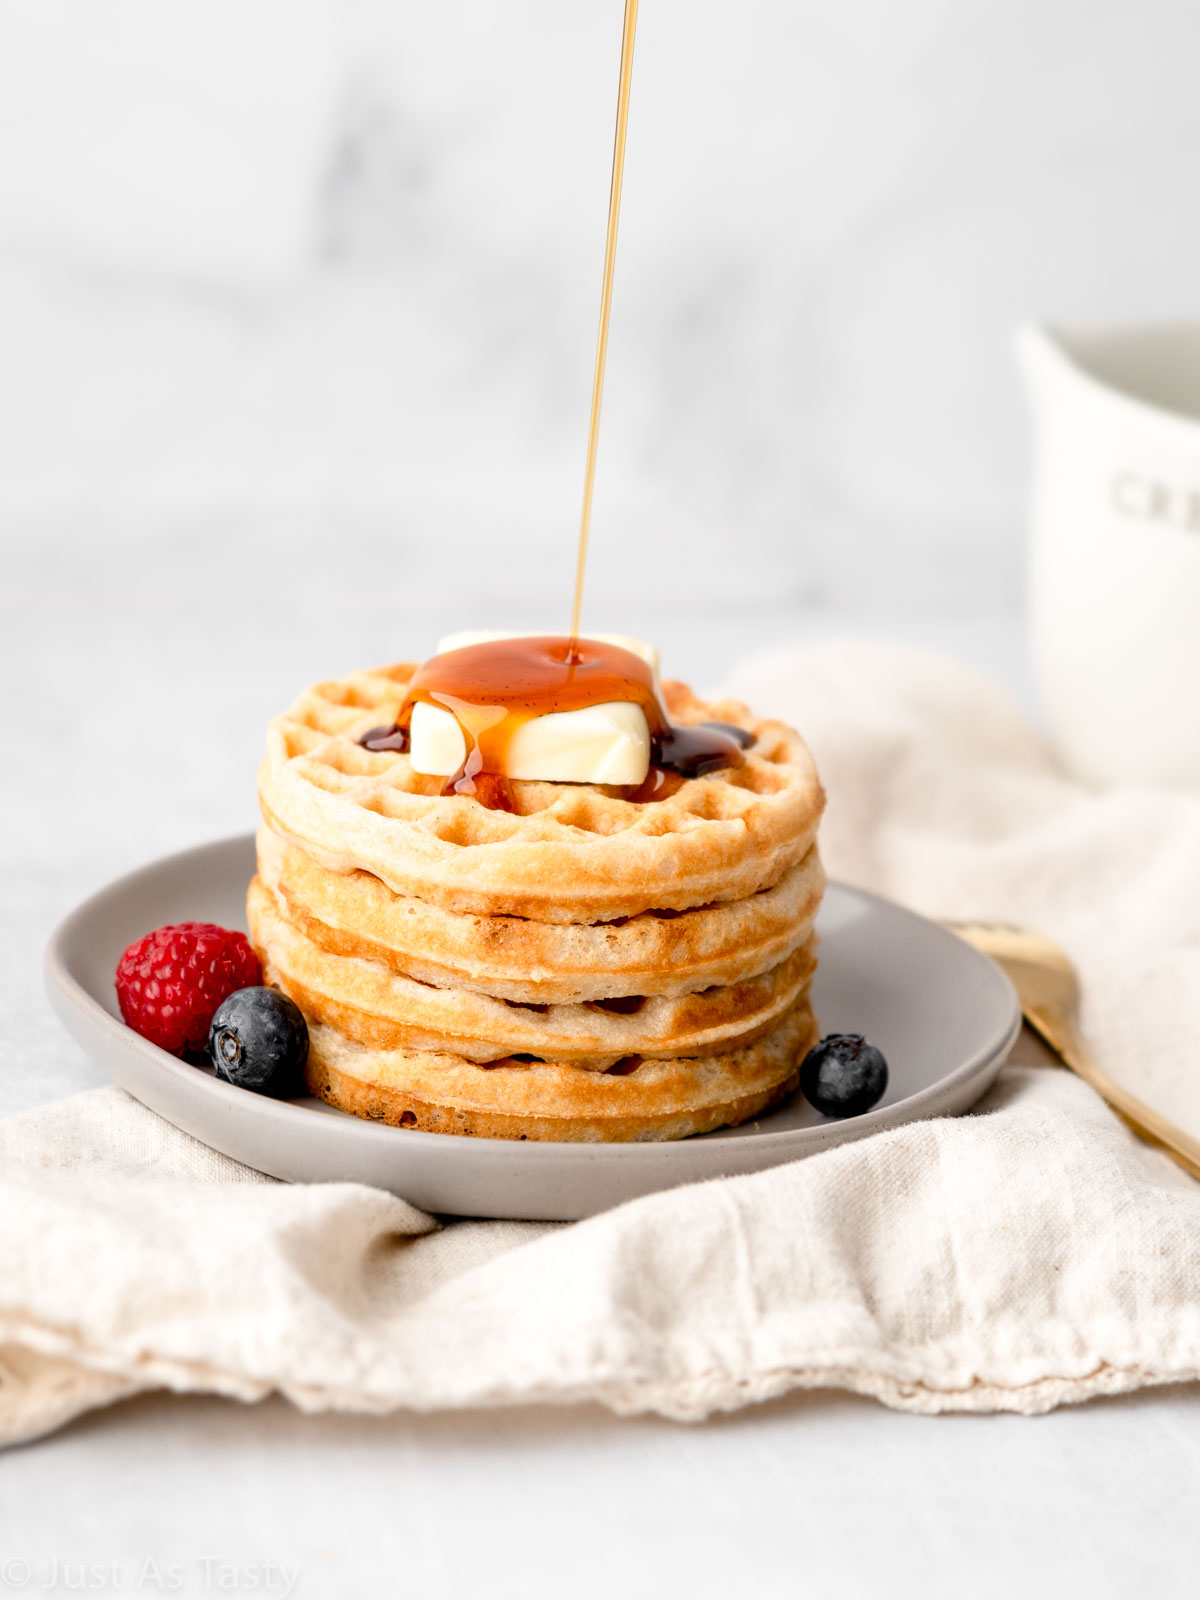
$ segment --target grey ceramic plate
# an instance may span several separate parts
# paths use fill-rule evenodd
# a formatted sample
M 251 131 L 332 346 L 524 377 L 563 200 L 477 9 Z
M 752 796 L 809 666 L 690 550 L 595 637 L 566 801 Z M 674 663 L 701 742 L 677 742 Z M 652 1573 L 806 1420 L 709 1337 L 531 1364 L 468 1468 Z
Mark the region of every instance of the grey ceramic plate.
M 962 1113 L 988 1088 L 1012 1048 L 1021 1021 L 1015 994 L 999 968 L 944 929 L 873 895 L 831 884 L 820 916 L 821 948 L 814 1003 L 824 1032 L 863 1032 L 886 1053 L 890 1067 L 889 1091 L 878 1107 L 854 1120 L 826 1122 L 798 1097 L 756 1123 L 675 1143 L 596 1145 L 479 1140 L 392 1128 L 347 1116 L 312 1099 L 281 1103 L 221 1083 L 208 1071 L 182 1063 L 127 1029 L 119 1019 L 112 980 L 124 946 L 155 926 L 194 919 L 244 928 L 244 896 L 254 865 L 254 839 L 249 834 L 192 849 L 123 877 L 85 902 L 58 928 L 47 951 L 46 974 L 50 1000 L 69 1031 L 126 1091 L 181 1129 L 245 1164 L 292 1181 L 356 1181 L 383 1187 L 432 1212 L 474 1216 L 574 1220 L 654 1190 L 777 1165 L 917 1118 Z

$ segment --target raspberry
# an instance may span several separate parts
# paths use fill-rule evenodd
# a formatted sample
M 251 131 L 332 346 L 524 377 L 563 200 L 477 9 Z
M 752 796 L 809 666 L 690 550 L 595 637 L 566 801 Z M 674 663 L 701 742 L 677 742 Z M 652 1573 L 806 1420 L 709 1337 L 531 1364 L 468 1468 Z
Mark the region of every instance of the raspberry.
M 261 963 L 243 934 L 206 923 L 189 922 L 160 928 L 138 939 L 125 950 L 116 970 L 116 991 L 123 1019 L 134 1031 L 178 1057 L 205 1060 L 208 1031 L 215 1011 L 232 992 L 262 983 Z

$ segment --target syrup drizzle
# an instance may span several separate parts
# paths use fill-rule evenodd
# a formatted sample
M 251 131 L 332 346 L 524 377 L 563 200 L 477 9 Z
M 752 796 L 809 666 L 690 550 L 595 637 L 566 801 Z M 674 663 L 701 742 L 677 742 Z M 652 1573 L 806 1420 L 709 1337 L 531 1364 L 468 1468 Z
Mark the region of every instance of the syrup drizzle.
M 575 653 L 580 643 L 580 622 L 588 546 L 612 296 L 638 4 L 638 0 L 625 0 L 620 74 L 600 313 L 594 371 L 570 636 L 571 652 Z
M 651 765 L 645 780 L 626 794 L 637 803 L 666 799 L 688 778 L 739 765 L 754 736 L 730 723 L 674 726 L 659 699 L 651 671 L 642 658 L 615 645 L 581 637 L 580 630 L 616 254 L 638 1 L 625 0 L 620 72 L 604 264 L 570 635 L 527 637 L 472 646 L 434 656 L 417 670 L 394 725 L 369 729 L 358 741 L 369 751 L 407 751 L 413 706 L 422 701 L 452 712 L 462 732 L 466 750 L 465 761 L 441 792 L 471 796 L 490 808 L 517 812 L 517 799 L 506 775 L 509 746 L 520 727 L 535 717 L 615 701 L 631 701 L 642 708 L 651 737 Z
M 447 782 L 442 793 L 473 796 L 491 809 L 518 810 L 507 772 L 510 743 L 520 727 L 536 717 L 616 701 L 631 701 L 642 709 L 651 737 L 651 767 L 645 781 L 626 796 L 636 802 L 664 799 L 687 778 L 742 764 L 742 750 L 752 742 L 752 735 L 734 724 L 716 723 L 681 726 L 672 723 L 657 694 L 652 671 L 639 655 L 607 642 L 558 636 L 532 636 L 477 644 L 431 657 L 415 673 L 394 725 L 370 728 L 358 742 L 372 752 L 407 750 L 413 707 L 421 701 L 451 712 L 463 733 L 467 754 L 461 767 Z

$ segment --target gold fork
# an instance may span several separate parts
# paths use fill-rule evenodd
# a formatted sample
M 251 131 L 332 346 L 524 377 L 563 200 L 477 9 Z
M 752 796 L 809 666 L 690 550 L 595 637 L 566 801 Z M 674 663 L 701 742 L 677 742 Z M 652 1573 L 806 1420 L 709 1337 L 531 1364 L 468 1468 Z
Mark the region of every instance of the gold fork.
M 1081 1037 L 1076 1022 L 1079 999 L 1078 976 L 1065 952 L 1048 938 L 1028 928 L 988 923 L 949 922 L 946 926 L 999 964 L 1015 986 L 1025 1020 L 1073 1072 L 1090 1085 L 1139 1136 L 1162 1149 L 1194 1177 L 1200 1178 L 1200 1143 L 1114 1082 L 1095 1063 Z

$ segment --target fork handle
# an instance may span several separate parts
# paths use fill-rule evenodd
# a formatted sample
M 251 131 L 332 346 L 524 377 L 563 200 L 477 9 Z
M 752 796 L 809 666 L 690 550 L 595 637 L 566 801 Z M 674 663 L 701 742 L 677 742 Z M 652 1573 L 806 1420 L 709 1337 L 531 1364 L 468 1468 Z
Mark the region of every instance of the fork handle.
M 1024 1013 L 1028 1022 L 1071 1070 L 1092 1087 L 1139 1136 L 1162 1149 L 1193 1177 L 1200 1178 L 1200 1143 L 1110 1079 L 1095 1062 L 1074 1025 L 1037 1007 L 1032 1007 Z

